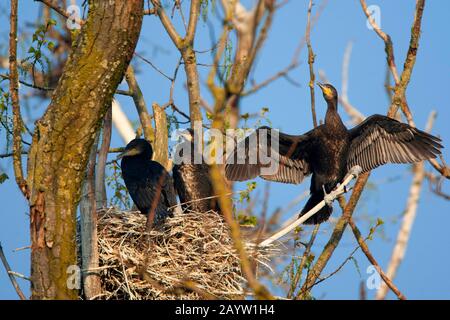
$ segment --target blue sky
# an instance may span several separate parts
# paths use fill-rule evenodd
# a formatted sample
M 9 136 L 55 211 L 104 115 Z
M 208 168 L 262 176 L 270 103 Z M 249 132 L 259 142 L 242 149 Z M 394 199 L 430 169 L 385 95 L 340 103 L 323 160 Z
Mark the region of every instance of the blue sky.
M 385 114 L 389 104 L 384 88 L 386 64 L 383 42 L 366 25 L 366 19 L 357 0 L 330 0 L 311 33 L 312 44 L 316 57 L 314 68 L 317 76 L 319 70 L 323 70 L 332 84 L 341 90 L 341 70 L 344 51 L 350 41 L 353 46 L 349 70 L 349 99 L 365 116 L 376 113 Z M 448 249 L 450 236 L 446 229 L 450 222 L 449 202 L 429 192 L 429 183 L 424 182 L 416 218 L 405 258 L 394 282 L 409 299 L 450 299 L 450 253 Z M 422 129 L 432 108 L 439 113 L 432 132 L 441 137 L 446 146 L 450 140 L 450 130 L 447 126 L 450 115 L 448 98 L 450 79 L 448 28 L 444 28 L 450 8 L 450 2 L 443 0 L 427 1 L 423 17 L 422 32 L 416 65 L 406 95 L 417 126 Z M 384 270 L 388 263 L 405 206 L 411 180 L 410 165 L 387 165 L 373 171 L 370 181 L 372 187 L 366 189 L 354 215 L 364 235 L 378 217 L 385 221 L 368 246 Z M 301 52 L 301 65 L 289 75 L 301 86 L 294 86 L 282 78 L 257 93 L 241 100 L 242 112 L 256 113 L 264 107 L 269 107 L 268 116 L 273 126 L 286 133 L 299 134 L 312 129 L 308 81 L 307 50 Z M 257 60 L 257 65 L 251 76 L 259 83 L 288 65 L 299 41 L 304 34 L 308 1 L 291 0 L 276 13 L 267 41 Z M 25 275 L 29 275 L 29 249 L 13 253 L 13 249 L 29 245 L 27 205 L 14 182 L 10 159 L 0 159 L 0 165 L 11 178 L 0 187 L 1 210 L 0 239 L 12 269 Z M 397 67 L 400 73 L 409 43 L 410 29 L 413 20 L 415 1 L 385 1 L 367 1 L 381 8 L 381 26 L 391 37 L 394 44 Z M 179 55 L 155 16 L 145 17 L 137 51 L 167 73 L 172 74 Z M 360 282 L 367 280 L 366 268 L 370 265 L 364 255 L 358 252 L 355 256 L 360 273 L 351 261 L 338 274 L 315 287 L 311 293 L 318 299 L 358 299 Z M 138 78 L 148 105 L 154 101 L 162 104 L 168 101 L 170 83 L 146 64 L 134 58 L 133 63 L 139 66 Z M 285 205 L 309 187 L 309 179 L 297 186 L 272 183 L 269 203 L 269 212 Z M 348 230 L 324 272 L 326 274 L 335 270 L 357 245 L 352 234 Z M 22 0 L 20 4 L 19 23 L 34 21 L 38 13 L 39 3 Z M 211 48 L 208 24 L 200 20 L 195 46 L 198 51 Z M 180 69 L 175 89 L 175 103 L 187 112 L 187 96 L 184 86 L 184 72 Z M 0 267 L 0 299 L 17 299 L 4 270 Z M 324 222 L 312 251 L 318 256 L 329 237 L 333 224 Z M 126 97 L 118 97 L 130 119 L 137 120 L 132 100 Z M 316 107 L 318 118 L 323 118 L 327 105 L 316 91 Z M 1 19 L 1 51 L 6 50 L 7 19 Z M 49 102 L 36 100 L 34 116 L 40 115 Z M 113 132 L 112 148 L 124 145 L 117 133 Z M 210 52 L 197 56 L 200 63 L 211 63 Z M 0 152 L 6 151 L 4 131 L 0 131 Z M 205 81 L 208 68 L 199 67 L 201 82 Z M 266 182 L 257 178 L 258 189 L 261 194 Z M 19 279 L 19 283 L 28 295 L 29 291 L 27 282 Z M 293 215 L 303 207 L 303 202 L 286 215 Z M 316 0 L 313 10 L 317 10 L 323 1 Z M 444 156 L 450 163 L 448 149 L 444 149 Z M 208 99 L 207 89 L 203 85 L 202 94 Z M 210 17 L 217 26 L 217 18 L 210 12 Z M 335 206 L 334 218 L 338 216 L 340 210 Z M 373 298 L 374 291 L 368 290 L 368 298 Z M 349 119 L 340 108 L 344 121 Z M 18 56 L 22 58 L 27 54 L 22 50 Z M 7 5 L 3 2 L 0 7 L 3 11 Z M 448 189 L 448 183 L 444 181 L 444 190 Z M 311 227 L 305 227 L 306 232 L 311 232 Z M 246 5 L 254 1 L 243 1 Z M 395 298 L 390 292 L 388 298 Z M 178 28 L 180 22 L 175 18 Z

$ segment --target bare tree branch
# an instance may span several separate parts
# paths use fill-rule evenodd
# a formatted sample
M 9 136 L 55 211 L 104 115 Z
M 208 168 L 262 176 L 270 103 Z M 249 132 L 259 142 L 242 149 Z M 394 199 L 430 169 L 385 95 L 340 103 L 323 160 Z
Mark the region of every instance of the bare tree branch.
M 126 81 L 132 94 L 132 97 L 137 110 L 142 128 L 144 133 L 144 137 L 148 140 L 152 142 L 154 141 L 154 132 L 150 117 L 143 94 L 138 83 L 137 83 L 133 67 L 130 64 L 127 69 L 125 76 Z
M 8 262 L 4 254 L 3 249 L 1 243 L 0 244 L 0 259 L 2 262 L 4 266 L 10 280 L 16 292 L 21 300 L 27 300 L 27 299 L 20 288 L 15 278 Z
M 411 125 L 414 125 L 411 113 L 407 104 L 405 95 L 406 89 L 409 83 L 411 76 L 414 67 L 421 34 L 421 25 L 423 12 L 425 4 L 425 0 L 417 0 L 416 5 L 414 21 L 411 31 L 411 37 L 406 59 L 405 58 L 404 67 L 399 82 L 396 81 L 396 87 L 392 99 L 392 103 L 388 113 L 388 116 L 392 117 L 397 111 L 399 106 L 402 106 L 402 110 Z
M 44 4 L 55 11 L 63 17 L 64 17 L 67 19 L 71 19 L 70 15 L 60 7 L 54 4 L 52 1 L 48 0 L 34 0 Z M 81 19 L 77 19 L 73 22 L 80 23 L 78 24 L 82 25 L 86 22 Z
M 387 271 L 387 277 L 391 279 L 395 278 L 398 269 L 405 255 L 407 246 L 417 212 L 418 204 L 425 174 L 424 162 L 413 164 L 413 179 L 410 188 L 409 195 L 403 217 L 401 226 L 398 233 L 396 243 L 393 249 Z M 388 291 L 387 282 L 386 284 L 382 284 L 376 295 L 376 299 L 381 300 L 385 298 Z M 425 131 L 430 132 L 433 125 L 434 120 L 436 116 L 436 112 L 432 111 L 428 119 Z
M 104 118 L 103 127 L 102 137 L 102 141 L 100 149 L 98 153 L 98 160 L 95 177 L 96 207 L 98 209 L 107 207 L 107 201 L 105 181 L 105 171 L 106 167 L 107 155 L 110 149 L 111 136 L 112 132 L 112 107 L 108 109 Z
M 306 38 L 307 45 L 308 51 L 308 60 L 310 80 L 309 85 L 310 89 L 311 105 L 311 110 L 313 121 L 314 127 L 317 127 L 317 121 L 315 109 L 315 76 L 313 67 L 315 58 L 315 55 L 313 51 L 310 38 L 311 24 L 311 16 L 312 4 L 312 0 L 309 0 L 308 11 L 307 15 Z
M 95 178 L 95 171 L 98 145 L 100 132 L 98 132 L 90 152 L 85 178 L 82 187 L 82 195 L 80 203 L 80 225 L 82 269 L 83 290 L 87 299 L 91 299 L 99 295 L 101 291 L 100 275 L 97 270 L 99 266 L 98 239 L 97 230 L 97 212 L 96 201 Z
M 302 256 L 300 263 L 298 267 L 295 275 L 290 285 L 290 289 L 288 293 L 287 298 L 291 299 L 298 285 L 301 280 L 304 268 L 315 240 L 319 229 L 320 228 L 320 224 L 319 224 L 314 227 L 310 239 L 307 244 Z
M 385 274 L 371 253 L 364 239 L 362 238 L 361 233 L 354 222 L 353 218 L 350 216 L 348 222 L 359 245 L 366 256 L 370 262 L 376 269 L 380 275 L 383 280 L 385 285 L 389 287 L 397 296 L 400 300 L 406 300 L 406 298 L 400 291 L 393 283 L 390 278 L 390 277 Z
M 17 50 L 17 24 L 18 18 L 17 14 L 18 10 L 18 0 L 11 0 L 10 26 L 9 41 L 9 71 L 10 75 L 9 88 L 11 98 L 13 113 L 13 166 L 16 182 L 23 195 L 28 199 L 29 197 L 29 189 L 23 173 L 22 160 L 22 139 L 23 121 L 21 115 L 19 99 L 18 84 Z
M 305 281 L 296 298 L 297 299 L 303 299 L 308 298 L 309 292 L 316 282 L 328 262 L 341 239 L 347 225 L 349 217 L 351 217 L 363 190 L 368 180 L 370 172 L 361 175 L 357 180 L 349 200 L 343 211 L 343 214 L 338 221 L 330 238 L 316 262 L 310 271 Z
M 156 103 L 152 104 L 155 123 L 155 132 L 154 149 L 155 151 L 153 157 L 154 160 L 160 163 L 169 171 L 171 170 L 171 164 L 169 163 L 168 150 L 168 138 L 167 119 L 166 114 L 163 108 Z
M 196 54 L 193 47 L 197 22 L 200 11 L 200 0 L 191 0 L 190 14 L 187 33 L 184 39 L 179 35 L 170 20 L 165 13 L 159 0 L 151 0 L 162 23 L 177 49 L 179 50 L 183 58 L 187 81 L 189 101 L 189 105 L 191 124 L 192 128 L 194 128 L 194 123 L 197 122 L 202 123 L 202 117 L 200 109 L 200 86 L 196 58 Z
M 400 81 L 395 61 L 393 44 L 389 35 L 382 31 L 380 27 L 372 17 L 369 11 L 365 0 L 360 0 L 361 5 L 366 16 L 373 29 L 377 34 L 385 43 L 385 50 L 387 57 L 387 62 L 394 78 L 396 85 Z
M 182 40 L 181 36 L 178 34 L 175 28 L 163 9 L 159 0 L 151 0 L 152 3 L 156 12 L 168 34 L 177 48 L 179 49 L 181 48 Z

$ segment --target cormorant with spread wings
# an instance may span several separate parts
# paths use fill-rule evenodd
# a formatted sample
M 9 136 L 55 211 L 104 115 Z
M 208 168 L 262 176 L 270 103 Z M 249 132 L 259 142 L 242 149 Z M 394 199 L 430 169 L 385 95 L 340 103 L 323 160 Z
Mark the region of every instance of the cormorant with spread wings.
M 252 135 L 256 135 L 258 149 L 265 148 L 273 157 L 277 151 L 270 146 L 270 127 L 261 127 L 240 143 L 245 145 L 245 163 L 236 163 L 236 155 L 238 146 L 227 160 L 225 171 L 227 179 L 233 181 L 240 181 L 252 179 L 259 176 L 267 180 L 287 183 L 298 184 L 307 176 L 312 174 L 310 189 L 311 195 L 300 215 L 305 214 L 317 204 L 324 199 L 325 192 L 329 193 L 338 185 L 352 167 L 358 165 L 362 168 L 362 172 L 366 172 L 386 163 L 411 163 L 434 158 L 440 154 L 441 142 L 439 138 L 391 118 L 381 115 L 372 115 L 357 126 L 349 130 L 344 125 L 337 111 L 338 97 L 336 89 L 331 84 L 318 84 L 328 105 L 325 120 L 323 124 L 302 135 L 290 135 L 279 132 L 279 145 L 277 157 L 279 162 L 278 172 L 270 175 L 264 175 L 263 170 L 265 165 L 260 161 L 249 161 L 250 148 Z M 332 213 L 332 207 L 327 205 L 304 223 L 306 224 L 317 224 L 326 221 Z M 267 130 L 269 136 L 261 141 L 259 133 L 263 130 Z

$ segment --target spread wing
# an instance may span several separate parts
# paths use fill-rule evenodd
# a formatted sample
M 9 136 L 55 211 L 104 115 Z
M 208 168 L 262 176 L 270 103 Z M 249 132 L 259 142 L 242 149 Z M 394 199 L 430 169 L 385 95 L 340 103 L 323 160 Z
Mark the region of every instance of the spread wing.
M 306 158 L 305 151 L 308 144 L 308 135 L 303 135 L 295 136 L 282 133 L 268 127 L 260 127 L 247 137 L 238 143 L 231 154 L 226 160 L 225 174 L 227 179 L 233 181 L 242 181 L 252 179 L 259 176 L 264 179 L 279 182 L 297 184 L 301 182 L 305 177 L 311 173 Z M 268 168 L 273 168 L 275 164 L 275 170 L 268 170 Z M 278 139 L 278 148 L 275 144 Z M 273 136 L 275 143 L 272 143 Z M 261 152 L 265 155 L 261 157 Z
M 355 165 L 360 165 L 365 173 L 381 165 L 388 163 L 412 163 L 428 159 L 434 158 L 441 153 L 439 149 L 444 147 L 440 144 L 441 139 L 408 125 L 382 115 L 374 115 L 369 117 L 359 125 L 349 131 L 351 141 L 347 164 L 348 170 Z

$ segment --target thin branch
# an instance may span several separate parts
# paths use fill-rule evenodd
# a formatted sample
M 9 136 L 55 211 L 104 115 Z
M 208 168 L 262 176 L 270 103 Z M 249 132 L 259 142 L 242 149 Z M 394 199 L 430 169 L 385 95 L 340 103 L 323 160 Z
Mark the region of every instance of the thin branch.
M 434 170 L 435 169 L 444 177 L 448 179 L 450 179 L 450 167 L 446 166 L 445 164 L 441 165 L 435 159 L 431 159 L 427 161 L 433 166 Z
M 17 14 L 18 10 L 18 0 L 11 0 L 10 28 L 9 39 L 9 71 L 10 75 L 9 88 L 11 98 L 13 113 L 13 165 L 16 183 L 24 196 L 28 199 L 29 197 L 29 191 L 27 183 L 24 177 L 22 163 L 22 140 L 23 120 L 21 116 L 18 87 L 17 47 L 17 30 L 18 18 Z
M 366 4 L 365 0 L 359 0 L 364 11 L 375 31 L 385 43 L 385 52 L 386 50 L 388 64 L 393 75 L 396 85 L 392 98 L 392 102 L 388 112 L 388 116 L 394 117 L 400 105 L 410 125 L 415 126 L 413 119 L 406 100 L 405 94 L 407 86 L 409 83 L 413 68 L 414 67 L 421 33 L 421 24 L 425 1 L 426 0 L 417 0 L 413 25 L 411 31 L 410 43 L 404 65 L 404 69 L 400 78 L 399 78 L 395 62 L 392 42 L 389 36 L 383 32 L 371 17 Z M 435 159 L 430 159 L 429 162 L 441 175 L 450 180 L 450 168 L 444 164 L 440 165 Z
M 310 253 L 313 244 L 316 238 L 318 231 L 320 227 L 320 223 L 314 227 L 314 228 L 309 241 L 303 253 L 301 261 L 297 269 L 297 271 L 292 282 L 290 286 L 290 289 L 288 293 L 287 298 L 291 299 L 294 293 L 297 286 L 301 280 L 303 272 L 305 265 Z
M 103 125 L 102 140 L 100 149 L 98 152 L 98 160 L 95 177 L 96 207 L 98 209 L 106 207 L 107 203 L 106 189 L 105 182 L 105 173 L 107 158 L 109 151 L 111 139 L 112 131 L 112 107 L 108 108 L 108 109 L 104 118 Z
M 59 14 L 67 19 L 72 19 L 71 17 L 65 10 L 58 6 L 53 3 L 49 0 L 36 0 L 34 1 L 40 2 L 44 4 L 55 11 Z M 81 19 L 77 18 L 74 22 L 78 23 L 81 25 L 82 25 L 86 22 Z
M 394 284 L 389 276 L 385 274 L 371 253 L 364 239 L 362 238 L 361 233 L 354 222 L 353 218 L 350 216 L 348 222 L 359 245 L 371 264 L 374 265 L 384 282 L 397 296 L 400 300 L 406 300 L 406 298 Z
M 369 11 L 365 0 L 360 0 L 361 5 L 364 12 L 367 18 L 373 29 L 377 34 L 385 43 L 385 50 L 387 57 L 387 62 L 393 76 L 396 84 L 400 82 L 397 68 L 395 62 L 394 54 L 394 50 L 392 41 L 389 35 L 382 31 L 380 27 L 376 22 Z
M 21 80 L 19 78 L 19 83 L 24 86 L 32 88 L 37 90 L 51 92 L 55 90 L 55 88 L 43 86 L 40 86 L 26 82 L 27 81 Z M 115 92 L 115 94 L 130 96 L 132 96 L 132 93 L 128 91 L 117 89 Z M 0 74 L 1 79 L 5 79 L 9 80 L 10 79 L 10 75 Z
M 158 0 L 151 0 L 151 1 L 154 6 L 154 8 L 168 34 L 177 48 L 180 49 L 182 45 L 183 40 L 176 30 L 169 18 L 162 7 L 160 1 Z
M 316 262 L 310 271 L 301 289 L 296 298 L 297 299 L 305 299 L 308 295 L 310 290 L 314 285 L 328 262 L 341 239 L 347 225 L 349 216 L 351 217 L 358 202 L 364 188 L 369 178 L 370 172 L 360 175 L 356 182 L 351 196 L 343 211 L 343 214 L 338 221 L 330 238 Z
M 292 70 L 296 68 L 296 67 L 300 64 L 296 61 L 291 64 L 282 70 L 260 83 L 253 86 L 253 87 L 246 91 L 242 93 L 242 96 L 247 96 L 254 93 L 263 88 L 267 86 L 276 80 L 282 77 L 284 77 Z
M 176 47 L 180 52 L 183 58 L 187 81 L 189 101 L 189 106 L 191 122 L 191 126 L 194 127 L 195 122 L 202 123 L 202 115 L 200 109 L 200 88 L 198 71 L 197 69 L 196 54 L 193 47 L 198 18 L 200 13 L 200 0 L 191 0 L 190 14 L 187 33 L 185 39 L 182 39 L 165 13 L 159 0 L 151 0 L 163 25 Z
M 201 1 L 199 0 L 191 0 L 190 13 L 187 32 L 184 40 L 187 46 L 192 46 L 194 39 L 195 34 L 198 20 L 200 12 L 200 5 Z
M 80 203 L 80 227 L 81 251 L 82 269 L 86 270 L 82 275 L 84 293 L 87 299 L 91 299 L 101 293 L 100 274 L 96 271 L 92 271 L 99 267 L 98 239 L 97 230 L 97 212 L 96 201 L 95 176 L 96 158 L 100 132 L 97 132 L 95 139 L 90 151 L 85 178 L 82 187 L 82 195 Z
M 450 200 L 450 195 L 443 192 L 442 189 L 442 183 L 443 177 L 441 176 L 437 176 L 430 172 L 426 172 L 425 174 L 430 183 L 430 190 L 435 194 L 445 199 L 446 200 Z M 434 187 L 432 186 L 435 185 Z
M 118 147 L 120 148 L 110 148 L 108 151 L 108 153 L 120 153 L 124 151 L 124 148 L 122 147 Z M 0 158 L 5 158 L 12 157 L 13 155 L 13 153 L 6 153 L 4 154 L 0 154 Z M 26 151 L 22 151 L 22 155 L 26 155 L 28 154 L 28 150 Z
M 125 78 L 127 83 L 129 87 L 130 92 L 132 92 L 132 96 L 140 121 L 144 133 L 144 137 L 148 140 L 152 142 L 154 141 L 154 132 L 152 124 L 150 115 L 149 115 L 146 103 L 139 85 L 136 79 L 133 67 L 130 64 L 127 69 L 125 74 Z
M 360 245 L 358 245 L 343 262 L 332 272 L 322 277 L 318 277 L 320 278 L 312 285 L 315 286 L 326 280 L 330 278 L 342 270 L 342 269 L 347 263 L 349 261 L 352 259 L 354 259 L 354 255 L 356 252 L 360 247 Z M 311 289 L 312 287 L 308 288 Z
M 3 249 L 1 243 L 0 244 L 0 258 L 4 266 L 10 280 L 16 292 L 22 301 L 23 300 L 27 300 L 25 296 L 19 286 L 15 278 L 8 262 L 4 254 Z
M 311 105 L 311 110 L 313 121 L 314 127 L 317 127 L 317 121 L 315 109 L 315 76 L 313 67 L 315 58 L 315 55 L 313 51 L 310 38 L 311 22 L 312 0 L 309 0 L 308 10 L 307 17 L 306 36 L 306 40 L 308 51 L 308 60 L 310 79 L 309 85 L 310 89 Z
M 388 115 L 392 117 L 397 111 L 399 106 L 402 106 L 402 110 L 411 125 L 413 125 L 411 113 L 408 106 L 407 106 L 405 94 L 407 86 L 408 86 L 415 63 L 421 32 L 421 25 L 425 1 L 426 0 L 417 0 L 416 5 L 414 21 L 411 31 L 410 42 L 402 73 L 399 82 L 396 81 L 396 88 L 393 95 L 392 102 Z
M 152 105 L 155 124 L 155 130 L 154 151 L 153 159 L 161 164 L 169 171 L 171 170 L 171 163 L 169 162 L 168 147 L 168 138 L 167 117 L 164 109 L 156 103 L 153 103 Z
M 172 81 L 172 78 L 167 75 L 155 65 L 149 60 L 144 57 L 136 52 L 135 51 L 134 55 L 141 59 L 143 61 L 151 66 L 152 68 L 163 76 L 170 81 Z
M 14 153 L 3 153 L 5 154 L 0 154 L 0 159 L 3 158 L 13 157 L 14 155 Z M 28 154 L 28 151 L 22 151 L 21 154 L 24 155 Z
M 424 162 L 413 164 L 413 174 L 414 172 L 412 183 L 410 189 L 405 211 L 403 215 L 402 223 L 397 236 L 397 240 L 392 252 L 389 264 L 387 270 L 387 277 L 394 280 L 398 269 L 405 255 L 407 246 L 415 219 L 417 212 L 418 204 L 425 174 Z M 387 285 L 382 285 L 379 289 L 376 295 L 376 299 L 380 300 L 386 297 L 388 290 Z M 426 127 L 426 132 L 430 132 L 436 116 L 436 112 L 432 111 L 428 119 Z

